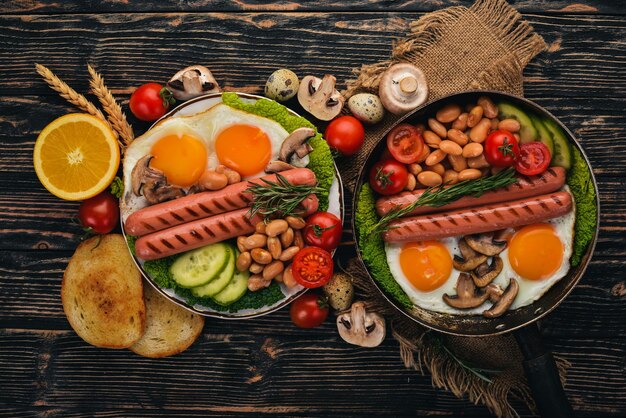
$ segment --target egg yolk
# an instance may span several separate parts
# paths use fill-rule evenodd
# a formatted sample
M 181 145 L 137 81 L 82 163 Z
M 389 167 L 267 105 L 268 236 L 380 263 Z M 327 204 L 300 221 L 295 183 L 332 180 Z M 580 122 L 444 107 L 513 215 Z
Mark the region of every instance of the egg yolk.
M 561 265 L 563 258 L 564 247 L 561 241 L 557 235 L 553 226 L 549 224 L 534 224 L 522 228 L 516 232 L 509 242 L 509 251 L 508 255 L 510 263 L 513 269 L 522 277 L 529 280 L 539 280 L 547 278 L 556 272 Z
M 402 248 L 399 259 L 401 268 L 404 274 L 413 286 L 419 290 L 426 292 L 431 291 L 441 286 L 449 277 L 452 271 L 452 259 L 446 247 L 438 241 L 425 241 L 405 244 Z
M 206 168 L 207 158 L 207 154 L 206 149 L 202 141 L 195 137 L 183 134 L 184 135 L 171 135 L 165 136 L 157 141 L 152 147 L 151 152 L 153 157 L 150 163 L 151 167 L 162 171 L 165 175 L 169 183 L 184 187 L 190 186 L 197 181 Z
M 266 133 L 258 127 L 247 125 L 233 125 L 221 131 L 218 135 L 215 144 L 216 153 L 220 163 L 236 171 L 243 176 L 249 176 L 263 171 L 270 159 L 271 155 L 271 146 L 270 141 Z

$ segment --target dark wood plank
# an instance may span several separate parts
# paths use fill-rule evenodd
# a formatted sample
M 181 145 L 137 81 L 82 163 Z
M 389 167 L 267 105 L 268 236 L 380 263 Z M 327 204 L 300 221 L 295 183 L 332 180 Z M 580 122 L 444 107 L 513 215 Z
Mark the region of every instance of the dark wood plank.
M 281 67 L 291 67 L 301 75 L 330 72 L 335 74 L 340 84 L 350 77 L 352 68 L 389 57 L 391 42 L 405 32 L 410 21 L 421 15 L 416 13 L 378 13 L 374 15 L 359 13 L 306 13 L 284 14 L 253 13 L 235 14 L 151 14 L 0 16 L 0 59 L 5 63 L 0 69 L 0 95 L 52 94 L 34 72 L 34 63 L 39 62 L 49 66 L 78 91 L 87 91 L 86 61 L 97 66 L 107 78 L 110 87 L 118 93 L 127 94 L 137 85 L 146 81 L 165 81 L 182 66 L 197 63 L 207 64 L 225 88 L 258 93 L 272 70 Z M 551 96 L 557 85 L 560 97 L 625 97 L 623 70 L 626 59 L 626 47 L 621 41 L 626 35 L 626 22 L 619 17 L 562 15 L 558 16 L 528 15 L 529 19 L 550 44 L 552 52 L 542 56 L 526 69 L 527 89 L 534 97 Z
M 48 251 L 44 252 L 3 252 L 0 257 L 0 328 L 26 328 L 56 330 L 70 330 L 69 325 L 63 313 L 60 297 L 61 278 L 71 252 Z M 625 295 L 619 295 L 616 289 L 624 285 L 623 264 L 599 255 L 591 264 L 586 274 L 570 296 L 541 323 L 545 335 L 555 338 L 588 337 L 625 339 L 626 335 L 622 320 L 626 315 Z M 333 322 L 329 320 L 322 328 L 312 331 L 299 329 L 290 324 L 288 308 L 273 314 L 251 320 L 237 322 L 237 332 L 256 335 L 280 336 L 284 334 L 301 337 L 314 333 L 321 338 L 337 338 Z M 206 330 L 213 333 L 230 333 L 233 329 L 233 323 L 229 321 L 210 320 Z
M 397 343 L 389 340 L 375 351 L 348 346 L 331 336 L 249 336 L 239 332 L 223 334 L 206 332 L 196 344 L 182 355 L 162 360 L 143 359 L 125 350 L 105 350 L 88 346 L 70 331 L 0 330 L 4 344 L 0 346 L 0 373 L 13 383 L 0 393 L 0 401 L 11 401 L 12 406 L 52 409 L 62 416 L 66 410 L 83 413 L 114 408 L 128 415 L 176 412 L 180 414 L 265 413 L 288 416 L 337 414 L 342 416 L 379 415 L 397 416 L 404 415 L 485 416 L 486 410 L 431 387 L 430 378 L 404 368 L 399 360 Z M 623 370 L 624 346 L 620 341 L 600 339 L 572 339 L 549 344 L 557 354 L 572 362 L 565 388 L 580 415 L 600 413 L 607 417 L 618 416 L 626 405 L 626 393 L 622 390 L 626 382 Z M 519 402 L 514 402 L 525 417 L 529 414 Z
M 3 13 L 59 13 L 82 12 L 96 13 L 103 12 L 203 12 L 210 11 L 233 12 L 243 11 L 250 12 L 262 11 L 283 12 L 318 11 L 387 11 L 391 9 L 398 11 L 428 12 L 450 6 L 470 6 L 474 0 L 444 0 L 432 1 L 404 0 L 400 1 L 360 0 L 345 2 L 333 0 L 309 0 L 272 2 L 256 0 L 231 1 L 219 0 L 203 0 L 191 2 L 180 2 L 173 0 L 166 0 L 157 2 L 146 0 L 128 2 L 124 1 L 65 0 L 61 3 L 50 0 L 34 2 L 30 0 L 15 0 L 4 6 Z M 519 0 L 511 2 L 521 12 L 566 13 L 597 14 L 624 14 L 624 9 L 619 7 L 619 2 L 609 2 L 597 0 L 560 1 L 534 0 Z

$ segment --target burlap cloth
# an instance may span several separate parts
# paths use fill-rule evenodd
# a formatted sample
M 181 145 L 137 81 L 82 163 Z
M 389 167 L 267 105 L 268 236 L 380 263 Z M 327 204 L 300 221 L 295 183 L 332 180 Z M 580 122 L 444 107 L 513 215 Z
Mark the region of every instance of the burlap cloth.
M 518 12 L 503 0 L 479 0 L 469 8 L 461 6 L 452 7 L 428 14 L 410 24 L 410 32 L 406 37 L 394 43 L 391 57 L 383 62 L 367 65 L 355 70 L 356 79 L 348 81 L 344 95 L 348 97 L 357 92 L 366 91 L 376 93 L 381 75 L 389 65 L 399 62 L 410 62 L 422 69 L 426 75 L 429 86 L 429 101 L 452 93 L 472 89 L 486 89 L 503 91 L 519 95 L 523 94 L 523 69 L 533 57 L 546 48 L 545 42 L 522 17 Z M 497 416 L 518 416 L 509 402 L 512 397 L 520 399 L 534 410 L 534 404 L 523 373 L 522 356 L 513 337 L 464 338 L 448 336 L 428 330 L 407 318 L 384 299 L 368 278 L 361 263 L 356 258 L 347 265 L 347 272 L 352 275 L 360 298 L 366 300 L 371 309 L 381 312 L 390 323 L 393 336 L 400 344 L 400 355 L 406 367 L 424 372 L 424 368 L 431 372 L 434 387 L 449 390 L 459 397 L 465 397 L 477 404 L 484 404 Z M 367 130 L 364 146 L 358 155 L 341 164 L 342 177 L 348 189 L 353 190 L 359 172 L 369 151 L 398 117 L 388 114 L 383 122 Z M 559 358 L 557 362 L 563 379 L 567 363 Z

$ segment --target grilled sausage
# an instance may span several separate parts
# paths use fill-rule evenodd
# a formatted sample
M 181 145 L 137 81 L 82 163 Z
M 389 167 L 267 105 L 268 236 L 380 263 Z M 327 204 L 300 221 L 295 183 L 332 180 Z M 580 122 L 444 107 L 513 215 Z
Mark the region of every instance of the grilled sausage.
M 264 180 L 276 182 L 276 175 L 274 174 L 233 184 L 216 191 L 203 192 L 183 197 L 144 208 L 132 213 L 125 221 L 125 232 L 134 236 L 140 236 L 198 219 L 247 207 L 252 200 L 252 194 L 245 192 L 250 183 L 260 184 Z M 315 173 L 305 167 L 280 172 L 290 183 L 298 185 L 314 185 L 316 181 Z
M 568 192 L 563 191 L 535 197 L 466 209 L 435 214 L 404 218 L 391 222 L 388 229 L 383 235 L 383 239 L 388 242 L 404 242 L 430 240 L 493 231 L 510 227 L 516 227 L 536 223 L 561 216 L 569 212 L 572 208 L 572 198 Z
M 465 196 L 456 201 L 442 207 L 421 206 L 414 209 L 410 214 L 414 215 L 446 211 L 454 209 L 471 207 L 526 198 L 554 192 L 558 190 L 564 185 L 566 177 L 565 169 L 561 167 L 550 167 L 543 173 L 539 175 L 527 177 L 528 176 L 518 175 L 518 182 L 512 185 L 502 188 L 486 192 L 480 197 Z M 407 192 L 396 195 L 378 199 L 376 203 L 376 210 L 379 216 L 384 216 L 398 206 L 405 207 L 417 200 L 424 193 L 424 189 Z
M 176 254 L 243 235 L 252 234 L 255 230 L 255 225 L 263 219 L 258 215 L 248 218 L 248 209 L 245 208 L 217 215 L 188 222 L 140 237 L 135 244 L 136 255 L 143 260 L 152 260 Z M 307 198 L 308 203 L 302 216 L 307 216 L 317 211 L 318 205 L 317 197 L 312 195 Z

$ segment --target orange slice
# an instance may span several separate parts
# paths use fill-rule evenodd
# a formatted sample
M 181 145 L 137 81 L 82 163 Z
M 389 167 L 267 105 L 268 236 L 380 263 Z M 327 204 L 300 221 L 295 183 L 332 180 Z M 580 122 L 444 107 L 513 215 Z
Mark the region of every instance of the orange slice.
M 113 133 L 107 124 L 96 117 L 88 114 L 72 113 L 61 117 L 48 124 L 39 135 L 35 144 L 33 159 L 35 170 L 40 181 L 47 190 L 58 197 L 67 200 L 83 200 L 94 196 L 106 189 L 113 180 L 117 172 L 120 160 L 120 153 L 118 145 Z

